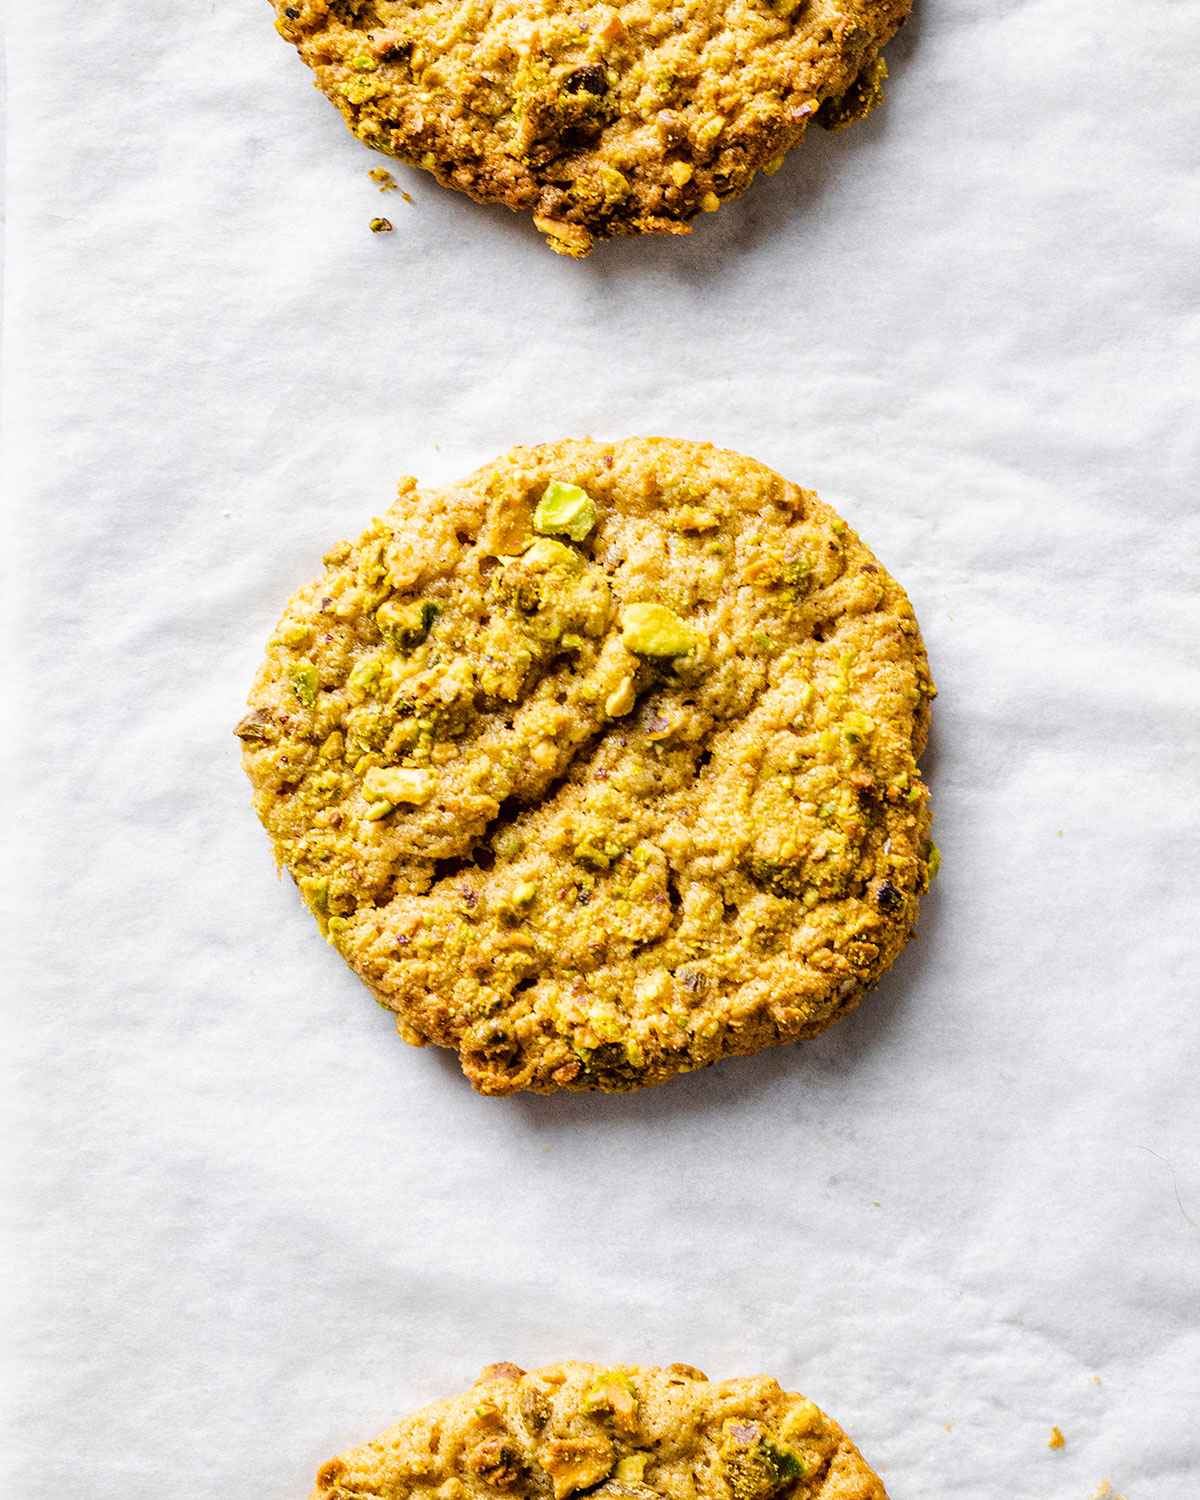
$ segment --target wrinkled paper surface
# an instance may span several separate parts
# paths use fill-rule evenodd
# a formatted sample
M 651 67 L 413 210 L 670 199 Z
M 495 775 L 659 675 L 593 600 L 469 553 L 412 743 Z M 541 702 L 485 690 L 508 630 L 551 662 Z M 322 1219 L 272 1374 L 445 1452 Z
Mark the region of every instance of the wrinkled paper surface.
M 358 146 L 258 4 L 45 0 L 9 9 L 4 388 L 10 687 L 8 860 L 10 1348 L 4 1470 L 24 1500 L 295 1500 L 325 1457 L 499 1360 L 691 1361 L 716 1376 L 767 1371 L 820 1401 L 851 1430 L 899 1500 L 1087 1500 L 1106 1479 L 1130 1500 L 1192 1500 L 1200 1491 L 1200 1142 L 1197 980 L 1197 252 L 1200 14 L 1189 0 L 928 1 L 892 47 L 889 103 L 864 127 L 810 139 L 776 176 L 681 240 L 604 245 L 583 265 L 554 258 L 526 223 L 396 169 L 413 202 L 378 194 Z M 449 481 L 519 441 L 636 432 L 708 438 L 759 457 L 836 504 L 912 593 L 941 691 L 928 761 L 945 864 L 916 941 L 860 1012 L 815 1043 L 727 1065 L 633 1098 L 475 1098 L 448 1055 L 407 1049 L 274 872 L 230 734 L 273 619 L 330 545 L 387 506 L 400 473 Z

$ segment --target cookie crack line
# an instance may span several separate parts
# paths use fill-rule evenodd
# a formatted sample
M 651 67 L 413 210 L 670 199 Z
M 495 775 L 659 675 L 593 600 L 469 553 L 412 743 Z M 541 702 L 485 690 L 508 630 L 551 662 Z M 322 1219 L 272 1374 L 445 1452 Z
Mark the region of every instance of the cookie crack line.
M 712 1381 L 692 1365 L 648 1367 L 566 1361 L 527 1372 L 508 1361 L 487 1366 L 469 1391 L 433 1403 L 398 1421 L 373 1441 L 343 1451 L 320 1468 L 311 1500 L 360 1500 L 365 1495 L 407 1500 L 452 1496 L 459 1500 L 561 1500 L 592 1495 L 608 1500 L 648 1500 L 683 1494 L 706 1500 L 888 1500 L 883 1483 L 842 1428 L 812 1401 L 765 1376 Z
M 615 733 L 612 721 L 597 726 L 590 738 L 573 748 L 571 759 L 537 799 L 531 802 L 509 799 L 513 807 L 507 816 L 503 807 L 472 847 L 461 858 L 450 861 L 455 867 L 452 871 L 437 872 L 431 891 L 435 891 L 442 881 L 451 881 L 471 869 L 480 869 L 486 874 L 494 867 L 490 861 L 481 865 L 475 859 L 478 852 L 486 849 L 499 823 L 512 828 L 520 835 L 532 815 L 553 803 L 563 789 L 568 787 L 570 775 L 585 774 L 607 735 Z M 697 752 L 696 761 L 703 755 L 706 765 L 692 764 L 692 778 L 698 781 L 703 777 L 707 765 L 722 742 L 722 736 L 732 732 L 732 726 L 714 724 L 708 749 Z M 643 687 L 636 687 L 637 696 L 630 712 L 660 695 L 661 680 L 648 679 Z M 678 865 L 668 860 L 667 883 L 673 894 L 672 909 L 679 903 L 678 885 L 683 869 Z M 770 686 L 764 678 L 750 700 L 749 711 L 753 710 L 762 694 Z M 391 891 L 386 898 L 373 904 L 384 905 L 395 893 Z
M 701 444 L 633 438 L 609 444 L 580 440 L 516 450 L 455 486 L 429 491 L 406 479 L 390 512 L 326 556 L 326 575 L 297 593 L 274 632 L 239 731 L 260 817 L 323 931 L 396 1019 L 405 1040 L 452 1047 L 480 1091 L 630 1088 L 820 1030 L 855 1004 L 904 947 L 935 864 L 928 793 L 918 767 L 934 691 L 915 618 L 902 590 L 828 506 L 751 460 Z
M 441 0 L 379 0 L 371 5 L 330 0 L 273 0 L 277 29 L 296 49 L 354 134 L 367 145 L 431 173 L 443 186 L 529 214 L 556 253 L 585 257 L 595 241 L 619 235 L 686 234 L 694 220 L 744 193 L 759 172 L 772 174 L 813 122 L 839 130 L 868 115 L 881 101 L 887 71 L 880 51 L 911 12 L 911 0 L 751 0 L 732 8 L 700 3 L 680 9 L 662 0 L 626 0 L 581 11 L 559 0 L 503 7 Z
M 609 723 L 598 724 L 589 737 L 571 748 L 570 757 L 539 793 L 526 800 L 518 796 L 510 796 L 499 804 L 496 813 L 473 839 L 462 855 L 451 857 L 444 862 L 454 866 L 453 870 L 443 871 L 438 868 L 444 861 L 436 861 L 429 891 L 435 894 L 443 882 L 452 881 L 461 874 L 475 869 L 487 875 L 495 866 L 494 855 L 490 847 L 498 831 L 512 829 L 519 838 L 530 817 L 553 804 L 571 776 L 586 768 L 598 747 L 611 730 Z M 377 907 L 388 903 L 397 893 L 394 888 L 370 904 Z M 648 688 L 633 704 L 652 694 Z

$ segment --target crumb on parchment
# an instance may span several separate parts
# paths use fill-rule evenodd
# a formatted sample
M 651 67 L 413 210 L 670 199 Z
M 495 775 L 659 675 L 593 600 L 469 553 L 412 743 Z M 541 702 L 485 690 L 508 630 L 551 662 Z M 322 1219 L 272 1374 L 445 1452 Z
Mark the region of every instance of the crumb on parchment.
M 1066 1440 L 1064 1435 L 1061 1430 L 1057 1425 L 1053 1425 L 1050 1434 L 1047 1445 L 1051 1449 L 1058 1450 L 1066 1447 Z
M 392 232 L 395 227 L 389 219 L 382 217 L 375 217 L 370 222 L 370 228 L 372 233 L 376 234 Z
M 387 168 L 381 166 L 371 169 L 367 175 L 376 183 L 379 191 L 384 193 L 396 191 L 398 186 L 394 177 Z

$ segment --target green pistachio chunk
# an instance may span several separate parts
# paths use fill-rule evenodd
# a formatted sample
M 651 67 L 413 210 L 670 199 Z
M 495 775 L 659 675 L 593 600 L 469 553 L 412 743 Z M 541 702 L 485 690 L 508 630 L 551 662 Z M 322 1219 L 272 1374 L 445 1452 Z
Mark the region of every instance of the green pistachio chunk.
M 299 878 L 298 885 L 304 900 L 314 912 L 324 914 L 328 909 L 329 880 L 322 877 L 311 876 Z
M 597 518 L 595 504 L 587 492 L 577 485 L 555 480 L 548 485 L 534 512 L 533 519 L 534 530 L 542 534 L 565 534 L 578 543 L 583 541 L 595 526 Z
M 610 1413 L 620 1426 L 631 1424 L 637 1409 L 637 1400 L 631 1380 L 625 1371 L 618 1369 L 601 1372 L 590 1384 L 584 1393 L 583 1410 L 587 1414 Z
M 428 801 L 432 793 L 432 784 L 428 773 L 420 769 L 371 767 L 366 773 L 363 784 L 364 792 L 369 801 L 401 804 L 420 805 Z
M 665 606 L 651 602 L 637 602 L 625 606 L 621 613 L 621 636 L 623 644 L 631 652 L 649 657 L 672 658 L 682 656 L 692 652 L 698 643 L 697 634 L 673 611 Z
M 546 537 L 539 537 L 522 555 L 520 561 L 527 569 L 538 572 L 547 572 L 558 569 L 573 573 L 581 570 L 585 565 L 585 559 L 570 547 Z
M 376 623 L 382 634 L 400 650 L 409 650 L 424 641 L 439 613 L 438 605 L 430 601 L 416 601 L 400 604 L 388 600 L 378 608 L 375 617 Z
M 760 1451 L 762 1461 L 777 1484 L 781 1486 L 794 1479 L 802 1477 L 805 1473 L 804 1464 L 796 1454 L 789 1449 L 763 1438 Z
M 317 669 L 311 661 L 303 658 L 292 666 L 290 675 L 293 693 L 305 707 L 312 707 L 316 701 L 318 682 Z
M 278 639 L 287 646 L 295 647 L 307 644 L 313 633 L 311 625 L 307 621 L 299 620 L 287 620 L 278 629 Z

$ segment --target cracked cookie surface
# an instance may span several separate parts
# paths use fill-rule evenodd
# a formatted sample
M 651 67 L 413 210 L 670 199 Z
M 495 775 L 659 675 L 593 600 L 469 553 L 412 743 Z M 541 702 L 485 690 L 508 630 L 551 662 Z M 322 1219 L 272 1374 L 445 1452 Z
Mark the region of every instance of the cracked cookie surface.
M 396 1423 L 374 1441 L 346 1452 L 322 1466 L 311 1500 L 521 1500 L 561 1500 L 584 1491 L 600 1500 L 888 1500 L 884 1486 L 840 1427 L 803 1396 L 785 1391 L 768 1376 L 712 1382 L 690 1365 L 644 1368 L 567 1362 L 526 1373 L 511 1363 L 488 1366 L 468 1392 L 435 1403 Z
M 932 858 L 928 791 L 918 768 L 934 692 L 918 627 L 906 595 L 832 509 L 757 462 L 708 445 L 652 438 L 521 447 L 458 484 L 430 490 L 402 479 L 395 504 L 358 538 L 327 553 L 325 575 L 295 595 L 276 628 L 238 729 L 259 815 L 322 930 L 388 1008 L 405 1040 L 455 1048 L 467 1077 L 481 1092 L 636 1087 L 728 1057 L 815 1034 L 854 1006 L 910 937 Z
M 362 141 L 431 172 L 447 187 L 530 214 L 555 251 L 585 256 L 595 239 L 621 234 L 686 233 L 689 220 L 744 192 L 759 170 L 772 170 L 815 120 L 835 129 L 867 114 L 881 97 L 885 69 L 879 51 L 909 14 L 912 0 L 628 0 L 619 4 L 532 0 L 273 0 L 278 29 L 313 70 L 316 82 Z

